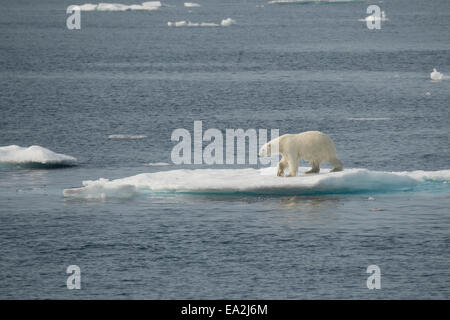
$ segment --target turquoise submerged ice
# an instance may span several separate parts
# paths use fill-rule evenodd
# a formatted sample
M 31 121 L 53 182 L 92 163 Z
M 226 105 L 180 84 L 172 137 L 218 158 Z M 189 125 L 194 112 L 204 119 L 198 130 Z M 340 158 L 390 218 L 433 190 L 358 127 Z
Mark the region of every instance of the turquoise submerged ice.
M 269 5 L 267 0 L 220 0 L 196 1 L 201 7 L 188 8 L 180 1 L 151 2 L 144 11 L 141 1 L 125 0 L 99 7 L 97 1 L 81 9 L 81 30 L 66 29 L 67 6 L 89 1 L 40 0 L 38 7 L 33 0 L 3 0 L 0 12 L 0 146 L 36 146 L 77 159 L 77 166 L 0 163 L 0 298 L 121 299 L 241 299 L 361 298 L 366 299 L 450 299 L 450 147 L 450 80 L 450 0 L 341 1 L 304 1 Z M 331 174 L 325 164 L 319 175 L 303 175 L 311 167 L 302 161 L 298 178 L 280 178 L 261 166 L 173 166 L 171 159 L 173 129 L 184 128 L 193 134 L 193 122 L 203 120 L 203 129 L 279 129 L 281 134 L 318 130 L 332 137 L 345 171 Z M 367 30 L 367 6 L 376 3 L 390 20 L 381 22 L 381 30 Z M 225 17 L 237 22 L 228 27 L 168 27 L 168 21 L 210 22 L 218 25 Z M 367 290 L 367 266 L 375 264 L 381 268 L 381 290 Z M 80 266 L 82 290 L 67 290 L 67 266 Z M 445 76 L 439 82 L 429 78 L 434 67 Z M 45 159 L 62 160 L 53 154 Z

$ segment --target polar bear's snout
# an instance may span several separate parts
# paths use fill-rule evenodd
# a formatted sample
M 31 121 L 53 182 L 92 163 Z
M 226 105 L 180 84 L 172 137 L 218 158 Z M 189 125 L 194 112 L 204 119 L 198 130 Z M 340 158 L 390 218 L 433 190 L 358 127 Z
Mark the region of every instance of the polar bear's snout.
M 259 157 L 266 157 L 271 155 L 271 148 L 270 144 L 266 144 L 264 145 L 263 145 L 259 151 L 258 156 Z
M 259 150 L 258 157 L 264 157 L 265 151 L 264 152 L 263 147 Z

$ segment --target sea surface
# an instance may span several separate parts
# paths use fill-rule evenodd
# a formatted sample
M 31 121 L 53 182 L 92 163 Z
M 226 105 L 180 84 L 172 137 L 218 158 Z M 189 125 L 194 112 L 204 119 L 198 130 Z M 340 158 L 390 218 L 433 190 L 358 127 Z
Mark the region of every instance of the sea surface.
M 273 4 L 260 0 L 199 0 L 200 7 L 183 7 L 183 1 L 164 0 L 160 9 L 152 11 L 81 11 L 81 30 L 67 30 L 67 6 L 80 3 L 63 0 L 2 0 L 0 14 L 0 147 L 34 145 L 77 158 L 77 166 L 39 165 L 31 163 L 0 164 L 0 299 L 293 299 L 450 299 L 450 0 L 319 1 Z M 193 134 L 194 121 L 202 121 L 203 129 L 279 129 L 280 134 L 319 130 L 331 136 L 346 170 L 342 173 L 303 176 L 308 163 L 302 162 L 299 178 L 281 178 L 263 175 L 264 165 L 175 165 L 171 160 L 173 130 L 183 128 Z M 390 20 L 381 22 L 380 30 L 369 30 L 363 21 L 369 4 L 377 4 Z M 168 22 L 184 21 L 217 23 L 231 17 L 237 24 L 215 27 L 168 27 Z M 66 285 L 68 265 L 78 265 L 81 271 L 81 290 L 69 290 Z M 381 289 L 367 289 L 369 265 L 377 265 L 381 271 Z M 430 73 L 434 67 L 445 75 L 443 81 L 431 81 Z M 130 0 L 121 0 L 123 4 L 139 4 Z

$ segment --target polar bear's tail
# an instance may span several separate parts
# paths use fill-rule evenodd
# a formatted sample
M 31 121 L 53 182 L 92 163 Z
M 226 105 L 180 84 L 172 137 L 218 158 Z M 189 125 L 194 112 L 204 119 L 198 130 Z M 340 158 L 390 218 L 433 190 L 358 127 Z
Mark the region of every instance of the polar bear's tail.
M 343 171 L 343 165 L 341 161 L 336 157 L 330 159 L 329 163 L 334 167 L 330 172 L 334 172 Z

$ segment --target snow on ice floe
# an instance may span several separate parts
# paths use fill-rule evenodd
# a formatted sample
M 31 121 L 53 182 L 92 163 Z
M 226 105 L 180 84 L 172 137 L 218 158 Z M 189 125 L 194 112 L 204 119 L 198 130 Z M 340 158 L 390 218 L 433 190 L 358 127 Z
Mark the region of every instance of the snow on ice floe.
M 148 137 L 145 135 L 135 135 L 117 134 L 113 134 L 108 136 L 108 139 L 145 139 Z
M 220 24 L 207 22 L 195 23 L 188 21 L 168 22 L 168 26 L 171 27 L 221 27 L 219 26 L 226 27 L 236 24 L 236 21 L 230 18 L 226 18 L 228 19 L 223 19 Z
M 182 169 L 140 174 L 122 179 L 110 180 L 102 178 L 94 181 L 82 181 L 82 187 L 66 189 L 62 192 L 65 197 L 88 199 L 102 199 L 110 197 L 127 198 L 140 194 L 174 193 L 179 194 L 231 194 L 254 195 L 304 195 L 343 194 L 367 192 L 386 192 L 410 190 L 422 184 L 430 183 L 448 186 L 447 182 L 450 181 L 450 170 L 434 171 L 391 172 L 373 171 L 365 169 L 347 169 L 341 172 L 329 173 L 329 169 L 323 169 L 320 174 L 310 175 L 299 174 L 299 176 L 291 178 L 276 177 L 276 168 L 269 167 L 262 169 Z M 310 168 L 300 168 L 302 173 Z
M 160 1 L 147 1 L 149 2 L 144 2 L 140 4 L 136 4 L 128 5 L 117 3 L 105 3 L 93 4 L 89 3 L 81 5 L 78 5 L 81 11 L 140 11 L 138 10 L 147 11 L 151 11 L 158 10 L 162 5 Z
M 67 155 L 56 153 L 48 149 L 38 146 L 22 147 L 15 145 L 9 145 L 11 146 L 0 147 L 0 163 L 7 164 L 34 165 L 33 164 L 41 165 L 58 166 L 71 166 L 76 164 L 77 160 L 76 158 Z
M 436 68 L 433 68 L 433 72 L 431 72 L 430 77 L 433 81 L 438 81 L 442 80 L 444 76 L 443 75 L 443 74 L 437 71 Z
M 184 7 L 192 7 L 190 8 L 195 7 L 200 7 L 200 4 L 191 2 L 185 2 L 184 5 Z

